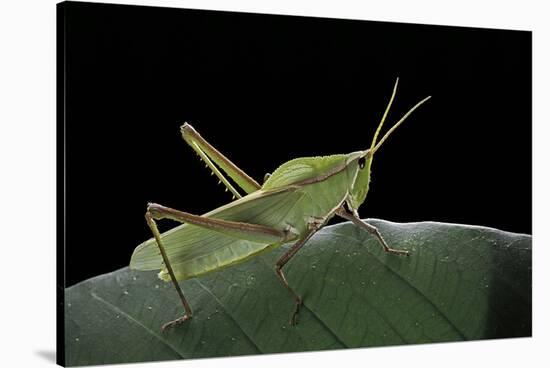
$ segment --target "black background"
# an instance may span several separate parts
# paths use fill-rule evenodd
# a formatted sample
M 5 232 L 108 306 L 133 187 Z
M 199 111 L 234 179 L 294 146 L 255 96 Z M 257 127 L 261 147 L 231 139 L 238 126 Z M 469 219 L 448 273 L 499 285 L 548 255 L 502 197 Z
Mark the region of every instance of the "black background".
M 373 183 L 360 215 L 400 222 L 433 220 L 490 226 L 514 232 L 531 233 L 531 32 L 525 32 L 328 19 L 66 2 L 64 24 L 66 32 L 64 46 L 65 80 L 60 74 L 60 87 L 65 93 L 65 140 L 60 140 L 59 166 L 66 169 L 66 285 L 128 265 L 133 248 L 151 236 L 143 218 L 148 201 L 199 214 L 226 203 L 231 198 L 208 172 L 181 138 L 178 127 L 187 120 L 207 139 L 258 181 L 280 164 L 294 157 L 346 153 L 368 147 L 397 76 L 401 77 L 399 90 L 386 128 L 424 96 L 434 96 L 391 137 L 377 155 L 373 165 Z M 173 225 L 164 222 L 162 230 Z

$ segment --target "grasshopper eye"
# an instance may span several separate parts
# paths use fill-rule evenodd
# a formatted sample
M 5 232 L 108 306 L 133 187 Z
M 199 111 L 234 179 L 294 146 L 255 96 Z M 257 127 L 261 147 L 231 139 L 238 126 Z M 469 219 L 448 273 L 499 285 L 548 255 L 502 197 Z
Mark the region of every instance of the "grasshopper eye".
M 365 167 L 366 159 L 364 157 L 360 157 L 362 158 L 359 158 L 358 162 L 360 169 L 362 169 Z

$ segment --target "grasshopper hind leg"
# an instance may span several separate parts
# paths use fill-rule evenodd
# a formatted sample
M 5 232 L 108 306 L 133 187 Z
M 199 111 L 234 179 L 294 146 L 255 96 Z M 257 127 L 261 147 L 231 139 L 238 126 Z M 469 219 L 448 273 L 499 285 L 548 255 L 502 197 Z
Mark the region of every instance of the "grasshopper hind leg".
M 189 304 L 186 299 L 177 281 L 163 245 L 162 243 L 161 236 L 155 221 L 152 215 L 148 209 L 145 216 L 147 223 L 153 234 L 155 239 L 164 263 L 167 269 L 174 286 L 178 294 L 183 306 L 185 312 L 183 316 L 174 320 L 164 324 L 161 329 L 163 333 L 164 331 L 168 328 L 181 324 L 188 320 L 192 317 L 192 311 Z
M 148 225 L 153 234 L 165 267 L 182 303 L 185 312 L 184 316 L 164 325 L 163 330 L 169 327 L 183 323 L 192 317 L 192 311 L 178 283 L 172 266 L 164 246 L 161 235 L 157 227 L 155 220 L 169 219 L 182 223 L 186 223 L 201 227 L 213 231 L 221 232 L 226 235 L 236 237 L 240 239 L 267 244 L 271 244 L 288 241 L 296 238 L 291 231 L 287 232 L 273 228 L 261 225 L 219 219 L 200 216 L 166 207 L 158 204 L 149 203 L 145 217 Z

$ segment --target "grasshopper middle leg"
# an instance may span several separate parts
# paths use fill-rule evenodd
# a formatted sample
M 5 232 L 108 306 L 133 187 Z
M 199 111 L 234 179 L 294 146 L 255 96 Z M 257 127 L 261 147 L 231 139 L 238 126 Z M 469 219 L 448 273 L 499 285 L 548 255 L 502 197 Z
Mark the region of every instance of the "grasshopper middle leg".
M 295 291 L 291 288 L 287 281 L 282 269 L 287 262 L 291 259 L 322 225 L 312 223 L 310 230 L 305 237 L 299 240 L 285 253 L 280 257 L 275 266 L 276 274 L 283 284 L 287 290 L 291 293 L 294 298 L 295 302 L 295 307 L 290 319 L 288 323 L 292 326 L 297 325 L 297 319 L 300 308 L 303 303 L 302 297 Z

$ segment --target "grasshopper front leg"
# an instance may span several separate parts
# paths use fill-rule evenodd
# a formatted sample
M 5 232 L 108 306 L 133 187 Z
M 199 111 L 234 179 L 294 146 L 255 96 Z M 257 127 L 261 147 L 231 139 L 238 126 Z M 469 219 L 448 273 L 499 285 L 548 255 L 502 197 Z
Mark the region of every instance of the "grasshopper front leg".
M 352 222 L 356 225 L 364 229 L 376 237 L 385 252 L 390 253 L 408 256 L 410 251 L 396 249 L 389 247 L 376 227 L 370 224 L 364 222 L 359 218 L 357 214 L 350 214 L 342 205 L 336 212 L 337 215 Z

